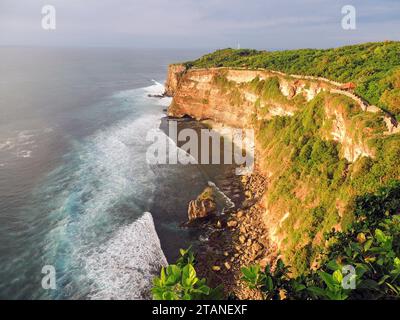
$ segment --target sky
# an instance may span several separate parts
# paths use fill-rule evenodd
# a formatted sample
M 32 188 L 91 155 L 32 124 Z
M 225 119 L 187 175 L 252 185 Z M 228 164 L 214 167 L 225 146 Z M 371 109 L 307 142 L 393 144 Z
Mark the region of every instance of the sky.
M 165 48 L 216 48 L 237 47 L 273 50 L 299 48 L 324 48 L 371 41 L 400 40 L 400 0 L 139 0 L 0 0 L 0 46 L 59 46 Z M 342 29 L 342 9 L 343 5 L 353 5 L 356 10 L 356 30 L 346 30 Z M 42 9 L 43 5 L 52 5 L 56 10 L 56 30 L 46 30 L 42 28 Z

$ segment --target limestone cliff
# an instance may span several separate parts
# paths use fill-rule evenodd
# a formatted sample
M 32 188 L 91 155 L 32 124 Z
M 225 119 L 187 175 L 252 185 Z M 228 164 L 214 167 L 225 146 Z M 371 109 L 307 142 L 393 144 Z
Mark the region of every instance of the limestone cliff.
M 181 117 L 187 115 L 199 120 L 211 120 L 231 127 L 256 129 L 257 138 L 256 145 L 258 167 L 268 179 L 268 188 L 262 201 L 264 219 L 270 231 L 270 239 L 277 244 L 289 262 L 296 265 L 296 259 L 307 260 L 309 264 L 315 263 L 316 257 L 312 252 L 316 246 L 323 244 L 323 233 L 332 229 L 343 229 L 351 219 L 348 208 L 356 195 L 373 189 L 358 190 L 354 186 L 365 170 L 374 170 L 373 166 L 382 159 L 382 145 L 398 148 L 400 128 L 395 119 L 375 106 L 370 106 L 350 91 L 341 90 L 341 84 L 322 78 L 289 75 L 274 71 L 219 68 L 186 70 L 183 65 L 172 65 L 169 69 L 165 92 L 174 98 L 168 110 L 168 116 Z M 398 172 L 386 168 L 379 179 L 400 178 Z M 318 157 L 319 147 L 327 154 L 332 154 L 332 158 L 320 163 Z M 308 258 L 299 257 L 304 253 Z
M 165 86 L 165 94 L 172 97 L 177 90 L 178 84 L 186 69 L 183 65 L 170 65 L 168 69 L 167 80 Z
M 400 129 L 397 123 L 393 124 L 392 119 L 375 106 L 367 107 L 363 101 L 352 93 L 336 88 L 341 84 L 322 78 L 305 77 L 301 80 L 299 75 L 285 75 L 279 72 L 263 70 L 243 70 L 222 68 L 186 70 L 183 65 L 170 65 L 166 87 L 166 93 L 174 97 L 168 112 L 169 116 L 182 117 L 187 115 L 199 120 L 211 119 L 229 126 L 243 128 L 254 128 L 254 120 L 267 120 L 277 116 L 290 116 L 301 109 L 302 103 L 311 101 L 321 92 L 327 92 L 349 98 L 359 111 L 378 113 L 388 126 L 387 133 L 397 133 Z M 361 156 L 372 156 L 373 154 L 361 136 L 353 133 L 351 128 L 354 124 L 346 118 L 342 105 L 331 106 L 327 98 L 326 120 L 332 122 L 331 134 L 326 138 L 336 140 L 342 144 L 344 157 L 352 163 Z M 280 92 L 274 96 L 269 96 L 257 90 L 256 84 L 267 79 L 278 79 Z

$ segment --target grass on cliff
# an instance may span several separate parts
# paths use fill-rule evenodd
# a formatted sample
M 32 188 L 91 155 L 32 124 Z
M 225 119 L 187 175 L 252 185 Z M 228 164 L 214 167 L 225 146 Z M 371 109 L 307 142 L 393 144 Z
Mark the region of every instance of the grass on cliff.
M 258 140 L 263 148 L 268 172 L 275 172 L 268 182 L 268 206 L 277 218 L 290 213 L 277 234 L 283 239 L 282 250 L 286 262 L 291 265 L 293 273 L 300 274 L 308 271 L 311 265 L 315 265 L 323 248 L 323 234 L 330 231 L 333 227 L 337 230 L 345 230 L 354 220 L 352 207 L 357 196 L 374 192 L 381 186 L 392 180 L 400 179 L 400 135 L 385 135 L 386 127 L 381 114 L 362 112 L 357 104 L 351 99 L 342 95 L 322 92 L 307 104 L 302 94 L 290 99 L 283 95 L 279 87 L 279 78 L 273 77 L 261 80 L 257 77 L 248 83 L 238 85 L 233 81 L 227 79 L 225 69 L 214 74 L 213 83 L 221 93 L 229 98 L 232 105 L 240 105 L 242 100 L 241 91 L 249 91 L 259 97 L 254 104 L 256 114 L 263 116 L 275 105 L 288 107 L 298 111 L 292 116 L 276 116 L 267 121 L 254 120 L 254 125 L 259 127 Z M 348 162 L 344 156 L 344 146 L 332 139 L 335 111 L 343 116 L 345 130 L 351 144 L 359 144 L 373 153 L 374 158 L 362 157 L 353 163 Z
M 375 158 L 362 157 L 350 164 L 343 156 L 343 148 L 339 143 L 329 139 L 330 124 L 325 113 L 325 105 L 334 104 L 337 97 L 321 93 L 292 117 L 276 117 L 260 124 L 259 140 L 265 153 L 263 156 L 268 159 L 267 170 L 274 173 L 269 182 L 267 198 L 271 211 L 283 217 L 287 211 L 291 215 L 284 221 L 278 233 L 283 237 L 282 250 L 286 262 L 291 265 L 295 274 L 301 274 L 308 271 L 311 266 L 316 264 L 324 245 L 323 234 L 330 231 L 334 226 L 336 230 L 345 230 L 354 219 L 351 209 L 357 197 L 378 190 L 381 186 L 399 178 L 400 156 L 400 135 L 385 136 L 380 126 L 369 128 L 365 126 L 376 115 L 354 111 L 350 101 L 340 100 L 349 122 L 356 123 L 357 131 L 346 133 L 355 140 L 364 141 L 375 153 Z M 362 136 L 357 135 L 360 131 Z
M 400 42 L 388 41 L 387 42 L 369 43 L 330 49 L 305 49 L 269 52 L 245 49 L 238 50 L 228 49 L 219 50 L 193 61 L 186 62 L 185 65 L 190 68 L 230 67 L 263 68 L 275 70 L 287 73 L 324 77 L 341 82 L 354 82 L 357 86 L 355 92 L 369 102 L 387 110 L 395 115 L 400 116 Z
M 259 289 L 262 293 L 264 298 L 269 300 L 292 299 L 308 300 L 312 299 L 337 300 L 365 300 L 388 299 L 399 300 L 400 294 L 400 182 L 397 181 L 379 189 L 376 193 L 364 195 L 356 199 L 354 212 L 355 220 L 345 232 L 328 232 L 323 236 L 327 244 L 321 255 L 321 263 L 307 274 L 296 277 L 290 275 L 291 267 L 278 260 L 274 268 L 268 265 L 263 273 L 258 265 L 254 265 L 242 269 L 243 279 L 253 288 Z
M 354 211 L 355 220 L 345 232 L 328 232 L 323 235 L 327 245 L 321 253 L 321 263 L 307 274 L 298 276 L 293 276 L 290 265 L 286 265 L 280 258 L 272 265 L 267 265 L 263 271 L 259 265 L 249 265 L 241 268 L 242 280 L 249 288 L 257 290 L 265 300 L 365 300 L 388 299 L 399 300 L 400 293 L 400 181 L 381 187 L 376 193 L 367 194 L 356 199 Z M 181 256 L 175 264 L 161 269 L 160 276 L 153 279 L 152 297 L 157 300 L 189 300 L 208 299 L 217 300 L 223 298 L 223 283 L 216 288 L 212 288 L 207 285 L 207 279 L 199 279 L 195 270 L 196 264 L 195 255 L 189 250 L 180 250 Z M 325 211 L 319 209 L 314 211 L 316 220 L 322 221 Z M 228 297 L 234 298 L 233 292 Z
M 226 95 L 229 101 L 232 106 L 241 106 L 244 102 L 243 91 L 248 91 L 252 92 L 259 97 L 255 103 L 255 107 L 260 114 L 267 115 L 270 106 L 279 104 L 280 106 L 285 105 L 289 107 L 296 107 L 300 108 L 305 102 L 304 96 L 300 94 L 296 95 L 293 99 L 289 99 L 284 95 L 282 93 L 280 87 L 279 78 L 275 76 L 262 80 L 258 77 L 254 78 L 251 82 L 238 84 L 234 81 L 228 79 L 226 75 L 226 70 L 221 70 L 215 74 L 213 78 L 213 83 L 220 91 L 221 95 Z

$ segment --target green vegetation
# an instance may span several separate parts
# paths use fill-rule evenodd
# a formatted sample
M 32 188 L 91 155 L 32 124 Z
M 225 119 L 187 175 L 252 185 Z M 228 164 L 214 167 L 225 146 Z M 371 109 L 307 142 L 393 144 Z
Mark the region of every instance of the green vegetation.
M 279 81 L 278 77 L 273 77 L 263 80 L 258 79 L 260 78 L 255 78 L 251 83 L 250 85 L 254 88 L 253 91 L 264 100 L 273 100 L 277 102 L 283 102 L 283 103 L 287 102 L 287 101 L 286 97 L 282 94 L 279 88 Z
M 259 124 L 258 140 L 264 152 L 266 171 L 275 173 L 269 180 L 267 198 L 270 210 L 279 217 L 289 212 L 290 214 L 277 231 L 277 236 L 282 239 L 281 250 L 285 262 L 292 266 L 292 272 L 299 275 L 307 273 L 312 265 L 318 265 L 320 255 L 324 245 L 323 233 L 330 231 L 333 227 L 338 230 L 346 230 L 354 219 L 354 215 L 351 209 L 357 196 L 376 191 L 383 185 L 399 178 L 400 156 L 400 135 L 387 136 L 383 134 L 383 129 L 377 115 L 363 112 L 356 112 L 350 99 L 320 93 L 317 97 L 303 106 L 302 110 L 289 117 L 275 117 Z M 375 151 L 374 158 L 366 157 L 359 158 L 352 164 L 343 157 L 344 147 L 337 142 L 329 139 L 332 125 L 325 115 L 325 105 L 340 104 L 345 117 L 355 128 L 345 133 L 356 143 L 366 146 Z M 366 127 L 371 120 L 375 124 L 371 127 Z
M 388 41 L 387 42 L 369 43 L 324 50 L 320 49 L 306 49 L 269 52 L 245 49 L 240 50 L 228 49 L 219 50 L 213 53 L 204 56 L 197 60 L 184 63 L 189 68 L 201 68 L 220 67 L 247 68 L 251 69 L 264 68 L 292 74 L 319 76 L 341 82 L 354 82 L 357 86 L 354 91 L 370 103 L 386 109 L 396 115 L 400 115 L 400 42 Z
M 279 219 L 289 213 L 287 218 L 276 231 L 276 236 L 282 240 L 281 247 L 283 260 L 290 265 L 292 273 L 299 275 L 309 272 L 311 266 L 318 265 L 321 252 L 324 248 L 323 234 L 333 228 L 345 231 L 354 220 L 353 208 L 356 197 L 376 191 L 381 186 L 392 180 L 400 179 L 400 135 L 385 135 L 386 127 L 381 114 L 361 111 L 358 105 L 351 99 L 342 95 L 322 92 L 309 102 L 306 102 L 304 96 L 299 94 L 290 99 L 282 94 L 278 77 L 273 76 L 262 80 L 258 77 L 247 83 L 238 84 L 227 79 L 225 70 L 220 70 L 214 75 L 213 82 L 232 105 L 242 105 L 242 92 L 253 92 L 258 98 L 254 104 L 255 113 L 267 119 L 271 108 L 276 107 L 293 111 L 293 116 L 275 116 L 265 121 L 254 119 L 258 143 L 264 152 L 261 156 L 268 161 L 262 161 L 265 171 L 275 173 L 269 178 L 266 198 L 269 210 Z M 339 130 L 333 125 L 338 116 L 343 118 L 342 129 L 351 145 L 344 145 L 332 139 L 332 130 Z M 356 147 L 373 156 L 361 156 L 353 162 L 346 160 L 345 151 L 349 157 Z
M 400 134 L 389 134 L 381 113 L 363 112 L 354 100 L 340 94 L 321 92 L 308 103 L 302 94 L 290 92 L 287 98 L 280 89 L 281 77 L 272 76 L 261 80 L 258 76 L 250 82 L 240 84 L 228 80 L 225 69 L 215 72 L 213 83 L 232 105 L 239 106 L 243 104 L 243 94 L 255 94 L 253 124 L 256 130 L 262 169 L 268 173 L 268 191 L 262 200 L 270 213 L 264 217 L 274 225 L 273 236 L 279 243 L 281 261 L 263 270 L 255 265 L 243 269 L 243 280 L 263 293 L 265 299 L 367 299 L 400 298 Z M 292 74 L 319 76 L 342 82 L 354 82 L 357 86 L 355 92 L 369 102 L 389 111 L 400 120 L 400 42 L 366 43 L 365 44 L 325 50 L 296 50 L 277 52 L 224 49 L 185 64 L 190 68 L 228 67 L 264 68 Z M 193 258 L 173 270 L 163 271 L 156 285 L 155 297 L 183 299 L 191 297 L 210 298 L 211 290 L 204 290 L 205 280 L 195 280 L 199 287 L 182 288 L 183 269 L 192 274 Z M 343 286 L 343 280 L 355 284 L 356 290 Z M 349 278 L 349 270 L 346 266 L 354 267 L 355 274 Z M 177 280 L 167 285 L 165 279 L 170 276 Z M 277 114 L 291 114 L 291 116 L 277 116 Z M 309 82 L 301 80 L 304 86 Z
M 219 89 L 221 94 L 226 96 L 232 106 L 241 106 L 244 102 L 243 91 L 250 91 L 259 97 L 255 103 L 254 106 L 261 115 L 268 114 L 269 106 L 278 104 L 284 106 L 300 108 L 306 103 L 304 96 L 300 94 L 297 95 L 291 99 L 282 94 L 278 77 L 271 77 L 261 80 L 258 76 L 248 83 L 242 83 L 238 85 L 235 81 L 231 81 L 227 79 L 226 72 L 225 70 L 220 70 L 213 76 L 213 84 Z
M 153 299 L 158 300 L 191 300 L 214 299 L 221 299 L 222 295 L 222 288 L 220 287 L 213 289 L 207 286 L 205 279 L 198 279 L 194 266 L 195 260 L 193 253 L 190 249 L 186 250 L 180 249 L 181 256 L 176 264 L 167 266 L 166 268 L 162 267 L 160 277 L 153 278 L 153 287 L 152 289 Z
M 324 251 L 321 266 L 307 274 L 293 277 L 291 273 L 291 268 L 285 265 L 282 260 L 278 260 L 272 268 L 268 265 L 263 272 L 258 264 L 242 268 L 242 280 L 246 282 L 251 289 L 256 289 L 262 292 L 264 299 L 271 300 L 292 299 L 357 300 L 368 299 L 400 299 L 400 182 L 395 182 L 381 189 L 376 193 L 358 197 L 356 201 L 355 213 L 356 219 L 347 232 L 340 232 L 332 231 L 325 234 L 325 239 L 329 244 Z M 160 278 L 155 278 L 153 292 L 154 299 L 197 299 L 201 298 L 222 299 L 221 288 L 212 290 L 205 285 L 205 280 L 198 281 L 193 265 L 194 257 L 190 250 L 181 250 L 182 256 L 176 264 L 167 268 L 167 273 L 162 269 Z
M 371 194 L 358 198 L 355 213 L 357 219 L 347 232 L 331 232 L 326 234 L 325 239 L 330 243 L 323 254 L 323 264 L 316 270 L 312 270 L 309 274 L 296 277 L 290 277 L 290 267 L 285 266 L 280 259 L 272 272 L 269 265 L 262 273 L 259 266 L 255 265 L 243 269 L 243 280 L 247 282 L 251 288 L 256 288 L 262 291 L 265 299 L 324 299 L 328 300 L 363 299 L 400 299 L 400 181 L 379 190 L 376 194 Z

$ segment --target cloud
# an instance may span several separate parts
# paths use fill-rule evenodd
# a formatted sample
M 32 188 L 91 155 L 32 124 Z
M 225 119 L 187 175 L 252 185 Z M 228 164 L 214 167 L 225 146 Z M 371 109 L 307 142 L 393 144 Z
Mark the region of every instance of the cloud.
M 233 46 L 238 42 L 247 47 L 269 48 L 323 47 L 346 44 L 352 41 L 375 41 L 389 38 L 395 40 L 400 37 L 393 30 L 399 30 L 400 1 L 394 0 L 353 0 L 352 4 L 356 7 L 358 16 L 358 29 L 354 31 L 346 31 L 341 28 L 341 6 L 348 4 L 348 0 L 226 0 L 100 0 L 0 0 L 0 45 L 130 46 L 151 47 L 200 47 L 211 48 Z M 41 29 L 41 6 L 51 3 L 57 9 L 57 30 L 52 33 Z

